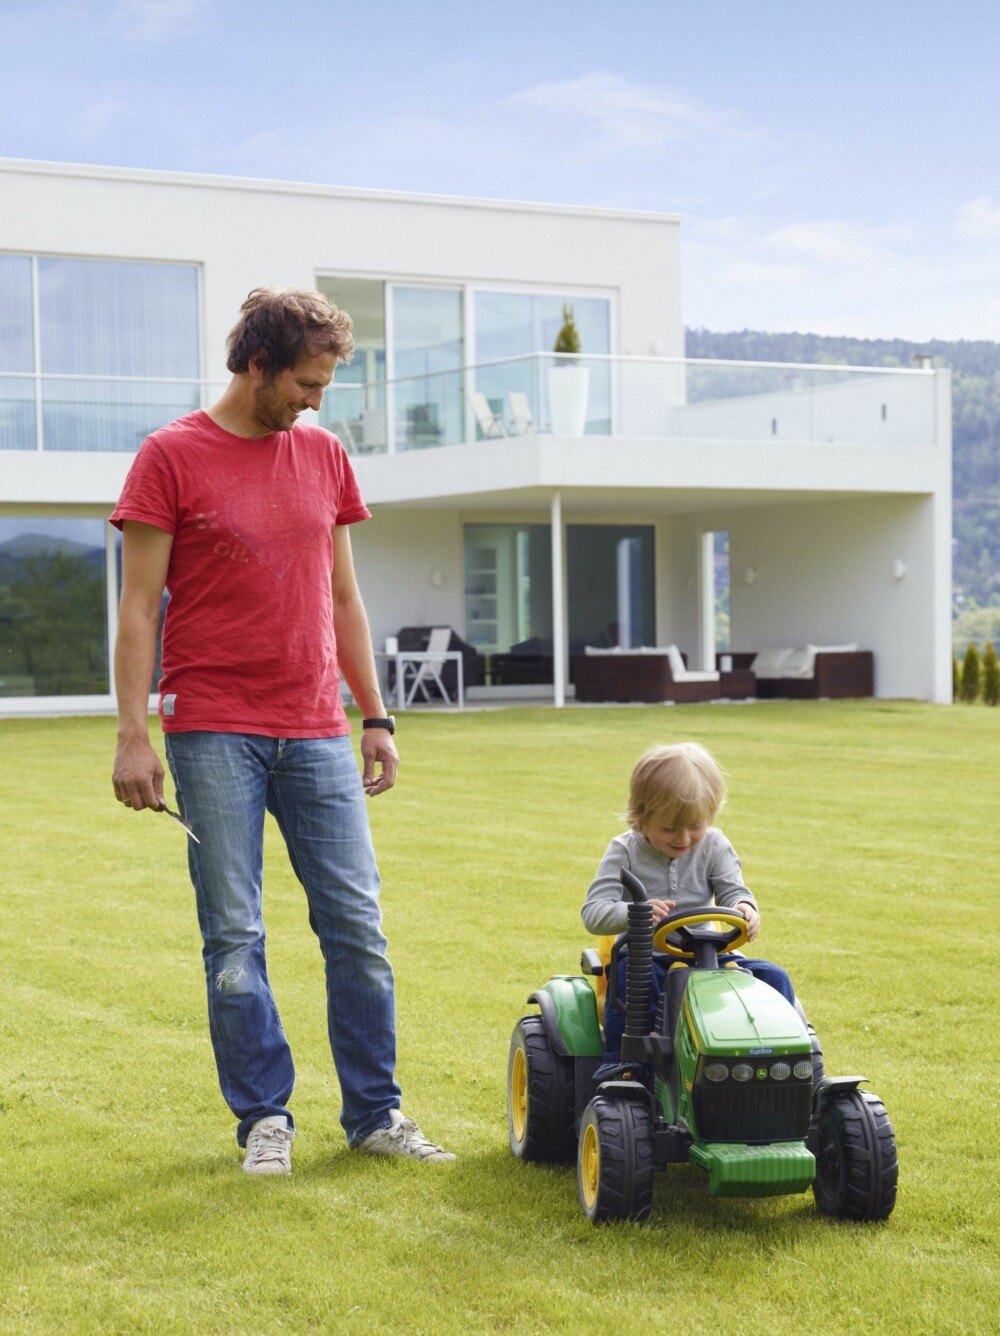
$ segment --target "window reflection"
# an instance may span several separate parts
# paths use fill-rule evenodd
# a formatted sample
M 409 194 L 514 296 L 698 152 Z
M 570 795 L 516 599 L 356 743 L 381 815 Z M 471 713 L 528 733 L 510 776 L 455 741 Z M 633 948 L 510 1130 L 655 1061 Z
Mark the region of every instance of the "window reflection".
M 516 420 L 509 395 L 525 395 L 531 423 L 546 430 L 552 428 L 545 360 L 529 356 L 552 351 L 563 320 L 563 305 L 570 306 L 580 336 L 582 364 L 589 368 L 589 388 L 585 432 L 607 434 L 611 431 L 611 391 L 609 363 L 586 359 L 610 353 L 610 302 L 600 298 L 478 291 L 475 295 L 476 389 L 485 394 L 493 412 Z M 499 366 L 482 365 L 503 358 L 519 359 Z
M 0 696 L 49 696 L 105 694 L 109 692 L 107 611 L 105 567 L 105 522 L 99 519 L 1 518 L 0 523 Z

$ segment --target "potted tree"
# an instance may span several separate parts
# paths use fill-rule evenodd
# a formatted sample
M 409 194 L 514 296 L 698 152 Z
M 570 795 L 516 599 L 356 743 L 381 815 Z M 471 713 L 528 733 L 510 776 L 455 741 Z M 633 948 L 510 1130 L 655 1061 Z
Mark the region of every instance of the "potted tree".
M 554 435 L 577 436 L 584 434 L 589 388 L 589 369 L 574 360 L 581 351 L 581 340 L 575 323 L 572 305 L 564 304 L 562 308 L 563 323 L 557 335 L 553 350 L 559 356 L 548 370 L 549 405 L 552 431 Z

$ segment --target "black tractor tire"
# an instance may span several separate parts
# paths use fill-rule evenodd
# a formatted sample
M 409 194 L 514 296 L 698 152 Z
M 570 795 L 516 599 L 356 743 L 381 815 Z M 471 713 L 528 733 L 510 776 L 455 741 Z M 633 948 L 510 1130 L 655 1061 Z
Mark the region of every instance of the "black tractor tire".
M 514 1030 L 510 1045 L 507 1074 L 507 1102 L 509 1141 L 512 1153 L 518 1158 L 539 1162 L 571 1163 L 576 1153 L 575 1119 L 575 1073 L 573 1059 L 554 1053 L 540 1016 L 530 1015 L 521 1018 Z
M 813 1189 L 817 1207 L 823 1213 L 846 1220 L 875 1221 L 887 1219 L 894 1208 L 897 1190 L 898 1164 L 893 1129 L 883 1104 L 874 1093 L 857 1089 L 834 1091 L 824 1101 L 810 1134 L 809 1145 L 816 1158 L 816 1172 Z
M 588 1104 L 580 1126 L 577 1173 L 579 1198 L 585 1214 L 592 1223 L 598 1224 L 613 1220 L 642 1221 L 649 1216 L 652 1205 L 655 1165 L 653 1120 L 646 1101 L 597 1095 Z

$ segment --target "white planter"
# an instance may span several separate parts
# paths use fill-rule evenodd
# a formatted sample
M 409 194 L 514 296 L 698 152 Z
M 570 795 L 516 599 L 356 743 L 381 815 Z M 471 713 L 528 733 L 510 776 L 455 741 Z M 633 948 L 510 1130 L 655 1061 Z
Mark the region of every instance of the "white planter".
M 586 420 L 589 385 L 589 368 L 574 364 L 565 364 L 548 368 L 548 387 L 551 428 L 554 435 L 579 436 L 584 434 Z

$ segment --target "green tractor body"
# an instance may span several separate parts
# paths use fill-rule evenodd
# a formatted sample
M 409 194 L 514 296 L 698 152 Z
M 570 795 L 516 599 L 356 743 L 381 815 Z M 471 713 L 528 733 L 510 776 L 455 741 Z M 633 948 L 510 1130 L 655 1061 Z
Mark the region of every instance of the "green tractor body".
M 821 1212 L 849 1219 L 885 1219 L 895 1203 L 897 1166 L 891 1125 L 878 1098 L 859 1089 L 864 1077 L 826 1078 L 816 1038 L 801 1012 L 769 985 L 738 968 L 718 967 L 716 953 L 731 946 L 735 935 L 704 924 L 711 915 L 731 924 L 737 920 L 712 907 L 688 916 L 674 914 L 656 929 L 656 946 L 678 957 L 667 972 L 655 1017 L 650 1021 L 651 1002 L 629 1003 L 619 1069 L 611 1080 L 599 1080 L 603 1038 L 594 980 L 604 977 L 613 991 L 619 951 L 628 949 L 629 997 L 641 993 L 650 971 L 653 935 L 647 905 L 629 905 L 630 930 L 617 944 L 610 964 L 601 964 L 595 952 L 583 952 L 584 975 L 556 975 L 529 996 L 541 1015 L 523 1017 L 514 1032 L 508 1066 L 508 1117 L 511 1149 L 518 1158 L 558 1162 L 577 1158 L 580 1203 L 591 1220 L 644 1219 L 651 1209 L 653 1172 L 683 1161 L 706 1171 L 709 1193 L 722 1197 L 764 1197 L 813 1190 Z

